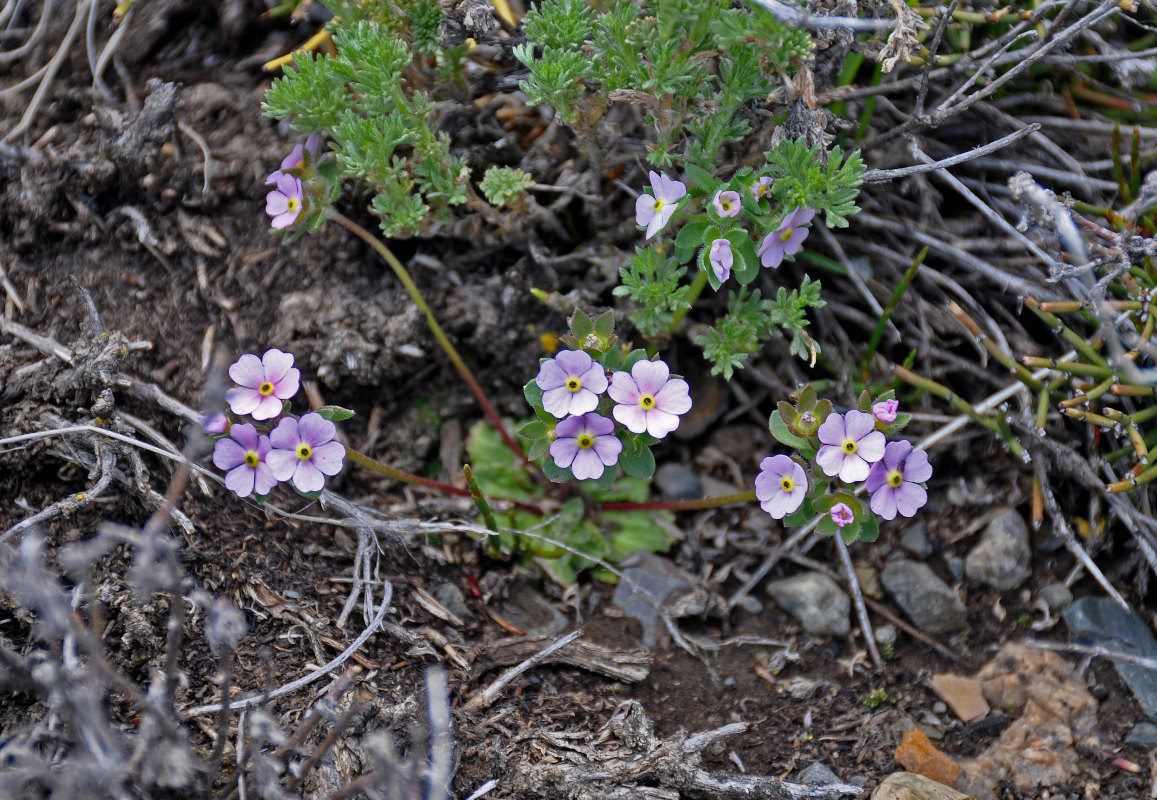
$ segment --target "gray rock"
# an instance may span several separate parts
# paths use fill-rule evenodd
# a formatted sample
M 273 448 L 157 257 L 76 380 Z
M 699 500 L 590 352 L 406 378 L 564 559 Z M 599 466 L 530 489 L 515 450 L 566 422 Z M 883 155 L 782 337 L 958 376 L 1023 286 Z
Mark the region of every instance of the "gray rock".
M 849 614 L 850 610 L 850 600 L 839 585 L 822 573 L 810 572 L 798 576 L 772 582 L 768 587 L 768 591 L 780 606 L 799 621 L 808 633 L 818 636 L 845 636 L 850 630 Z
M 1031 553 L 1028 527 L 1023 518 L 1015 509 L 1009 508 L 999 513 L 986 527 L 979 542 L 967 555 L 965 563 L 966 574 L 973 581 L 988 584 L 999 591 L 1006 591 L 1019 587 L 1031 573 L 1030 565 Z
M 1151 658 L 1157 658 L 1157 640 L 1143 619 L 1107 598 L 1093 597 L 1081 597 L 1063 610 L 1062 616 L 1077 642 Z M 1145 714 L 1151 718 L 1157 718 L 1157 672 L 1137 665 L 1118 662 L 1113 662 L 1117 672 L 1133 692 Z
M 884 624 L 875 626 L 874 633 L 877 644 L 883 647 L 894 647 L 896 643 L 898 635 L 897 629 L 894 625 L 888 624 Z
M 816 763 L 811 765 L 801 772 L 798 778 L 798 782 L 803 784 L 812 786 L 821 785 L 828 785 L 840 783 L 839 779 L 833 771 L 823 763 Z
M 1073 600 L 1073 595 L 1067 586 L 1062 582 L 1054 582 L 1043 587 L 1038 591 L 1038 596 L 1043 599 L 1049 608 L 1054 611 L 1060 611 L 1069 605 Z
M 945 564 L 954 581 L 962 581 L 965 571 L 965 562 L 963 558 L 958 556 L 949 556 L 945 558 Z
M 624 579 L 619 581 L 612 600 L 622 611 L 624 615 L 638 620 L 643 629 L 642 642 L 647 647 L 654 647 L 666 633 L 654 605 L 656 601 L 662 603 L 668 612 L 677 617 L 696 612 L 695 598 L 699 590 L 694 577 L 677 567 L 671 560 L 652 553 L 640 552 L 631 555 L 622 565 Z M 703 597 L 703 602 L 698 604 L 698 611 L 703 612 L 707 600 Z
M 907 772 L 900 772 L 888 776 L 871 795 L 871 800 L 970 800 L 969 796 L 921 775 Z
M 703 497 L 701 482 L 693 471 L 681 464 L 668 462 L 659 467 L 655 472 L 654 481 L 664 498 L 673 500 L 696 499 Z
M 927 536 L 926 524 L 922 520 L 918 520 L 909 526 L 900 539 L 900 547 L 920 559 L 926 558 L 932 554 L 933 550 Z
M 468 620 L 473 616 L 469 608 L 466 604 L 464 594 L 460 588 L 454 583 L 445 583 L 440 585 L 434 590 L 433 595 L 444 607 L 461 620 Z
M 933 635 L 941 635 L 964 629 L 967 617 L 965 606 L 949 586 L 945 583 L 924 563 L 902 560 L 886 563 L 881 575 L 881 579 L 887 592 L 913 623 L 924 632 Z
M 514 589 L 508 599 L 502 606 L 501 613 L 512 624 L 529 634 L 536 636 L 558 636 L 570 627 L 569 619 L 555 608 L 548 600 L 528 585 L 523 584 Z
M 1135 725 L 1125 740 L 1125 744 L 1147 750 L 1157 748 L 1157 724 L 1149 722 L 1140 722 Z

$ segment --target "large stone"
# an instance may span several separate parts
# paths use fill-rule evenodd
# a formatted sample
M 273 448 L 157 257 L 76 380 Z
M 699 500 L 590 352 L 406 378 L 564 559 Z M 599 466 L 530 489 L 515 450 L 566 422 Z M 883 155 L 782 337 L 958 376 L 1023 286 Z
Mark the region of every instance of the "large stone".
M 950 673 L 940 673 L 932 676 L 929 682 L 930 688 L 950 706 L 958 718 L 965 722 L 984 717 L 989 713 L 990 707 L 984 695 L 982 686 L 979 681 Z
M 1113 651 L 1124 652 L 1149 658 L 1157 658 L 1157 640 L 1144 620 L 1135 613 L 1120 606 L 1110 599 L 1089 596 L 1078 599 L 1065 608 L 1062 615 L 1071 633 L 1079 643 L 1100 646 Z M 1117 672 L 1132 691 L 1145 714 L 1151 718 L 1157 718 L 1157 672 L 1138 665 L 1121 662 L 1113 662 Z
M 780 606 L 800 622 L 808 633 L 817 636 L 846 636 L 850 630 L 849 614 L 851 605 L 848 597 L 836 582 L 820 572 L 810 572 L 789 578 L 772 582 L 768 587 L 768 591 Z
M 969 796 L 924 776 L 909 772 L 899 772 L 889 776 L 875 789 L 870 800 L 972 800 Z
M 950 587 L 945 583 L 925 564 L 904 560 L 899 560 L 886 563 L 880 577 L 887 592 L 913 623 L 924 632 L 933 635 L 941 635 L 961 630 L 965 627 L 967 615 L 964 605 Z
M 1023 518 L 1015 509 L 1009 508 L 997 514 L 986 527 L 979 542 L 967 555 L 965 563 L 966 574 L 973 581 L 987 584 L 999 591 L 1006 591 L 1019 587 L 1031 573 L 1030 563 L 1031 551 L 1028 527 Z

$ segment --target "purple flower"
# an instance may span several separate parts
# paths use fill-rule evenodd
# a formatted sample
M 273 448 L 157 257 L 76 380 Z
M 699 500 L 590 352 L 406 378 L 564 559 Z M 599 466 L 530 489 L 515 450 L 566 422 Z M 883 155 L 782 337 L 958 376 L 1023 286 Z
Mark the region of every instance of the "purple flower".
M 664 227 L 677 209 L 679 200 L 687 194 L 686 186 L 681 182 L 671 179 L 652 170 L 649 174 L 653 195 L 642 194 L 636 200 L 636 221 L 638 225 L 647 227 L 645 239 L 650 239 Z
M 919 484 L 931 478 L 932 471 L 926 452 L 922 450 L 913 451 L 911 443 L 903 440 L 887 444 L 881 460 L 873 464 L 865 484 L 866 490 L 872 493 L 870 504 L 872 511 L 888 521 L 894 519 L 898 512 L 903 517 L 912 517 L 927 501 L 927 491 Z
M 240 497 L 244 498 L 255 492 L 260 496 L 268 495 L 279 481 L 265 461 L 272 448 L 269 437 L 258 434 L 254 426 L 247 423 L 231 425 L 229 437 L 218 440 L 214 446 L 213 464 L 221 469 L 228 470 L 225 480 L 226 487 Z
M 808 482 L 804 468 L 786 455 L 776 455 L 763 459 L 761 466 L 761 470 L 755 481 L 755 490 L 762 509 L 778 520 L 796 511 L 802 504 L 808 490 Z
M 898 414 L 899 402 L 895 399 L 889 399 L 875 403 L 872 407 L 872 413 L 879 422 L 888 423 L 895 421 Z
M 549 413 L 561 419 L 571 414 L 582 414 L 594 411 L 598 404 L 598 396 L 608 388 L 608 382 L 602 366 L 594 362 L 589 354 L 581 350 L 566 350 L 558 353 L 556 357 L 543 363 L 535 380 L 539 388 L 543 390 L 543 407 Z
M 755 184 L 751 186 L 751 191 L 756 201 L 762 199 L 769 190 L 773 182 L 771 178 L 767 176 L 761 176 Z
M 853 510 L 846 503 L 837 503 L 831 509 L 829 513 L 832 520 L 841 529 L 855 520 Z
M 721 217 L 734 217 L 741 211 L 742 207 L 741 197 L 737 192 L 729 190 L 719 190 L 711 201 L 717 213 Z
M 576 479 L 596 479 L 602 476 L 605 468 L 615 464 L 622 449 L 622 442 L 613 435 L 614 422 L 593 412 L 567 418 L 556 426 L 557 437 L 550 447 L 550 455 L 559 468 L 570 468 Z
M 724 238 L 719 238 L 712 241 L 709 252 L 709 262 L 715 275 L 720 282 L 724 282 L 729 278 L 734 259 L 730 242 Z
M 272 217 L 271 225 L 276 230 L 281 230 L 295 223 L 300 216 L 304 205 L 303 186 L 301 180 L 294 176 L 279 172 L 275 172 L 268 177 L 275 178 L 276 188 L 267 194 L 266 213 Z
M 283 408 L 283 401 L 292 397 L 298 392 L 300 381 L 300 371 L 293 367 L 294 356 L 274 348 L 267 351 L 260 359 L 254 354 L 244 354 L 229 369 L 229 376 L 240 386 L 226 391 L 226 400 L 234 414 L 250 415 L 256 420 L 266 420 L 277 416 Z
M 795 255 L 802 247 L 803 241 L 808 237 L 809 229 L 802 227 L 813 220 L 816 212 L 810 208 L 800 208 L 787 215 L 777 229 L 766 236 L 757 252 L 763 266 L 774 268 L 780 266 L 785 255 Z
M 210 436 L 214 436 L 224 434 L 228 432 L 230 425 L 228 417 L 223 413 L 219 412 L 203 417 L 202 428 L 205 433 Z
M 300 143 L 296 144 L 287 157 L 281 162 L 280 169 L 284 171 L 290 171 L 300 169 L 306 166 L 305 155 L 308 151 L 310 157 L 308 163 L 313 165 L 317 160 L 320 144 L 320 135 L 315 133 L 308 136 L 304 146 Z
M 612 411 L 613 417 L 635 434 L 646 432 L 654 438 L 662 438 L 679 426 L 679 416 L 689 411 L 692 405 L 688 384 L 683 379 L 671 379 L 668 366 L 662 361 L 639 360 L 632 368 L 630 373 L 623 371 L 613 373 L 608 394 L 616 403 Z
M 324 418 L 319 414 L 312 412 L 304 415 L 298 420 L 291 417 L 283 418 L 268 437 L 274 449 L 267 455 L 267 462 L 275 477 L 282 481 L 292 480 L 295 487 L 303 493 L 317 492 L 323 488 L 325 477 L 338 474 L 342 469 L 345 449 L 341 443 L 333 441 L 336 434 L 336 427 L 333 422 Z
M 821 424 L 817 433 L 822 445 L 817 454 L 816 462 L 828 476 L 838 476 L 840 480 L 850 483 L 862 480 L 868 476 L 871 464 L 880 460 L 884 453 L 886 441 L 883 433 L 875 430 L 875 416 L 853 409 L 845 415 L 832 414 Z

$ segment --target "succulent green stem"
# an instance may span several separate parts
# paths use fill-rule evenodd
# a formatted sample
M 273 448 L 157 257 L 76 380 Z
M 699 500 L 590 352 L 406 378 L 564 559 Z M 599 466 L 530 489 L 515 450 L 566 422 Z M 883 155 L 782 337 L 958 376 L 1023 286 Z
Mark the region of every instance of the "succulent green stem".
M 524 452 L 509 434 L 497 413 L 486 397 L 481 387 L 441 327 L 406 268 L 380 240 L 364 228 L 329 206 L 327 216 L 363 240 L 386 261 L 403 285 L 413 301 L 425 315 L 428 326 L 441 347 L 470 389 L 487 418 L 499 433 L 508 447 L 525 463 L 529 463 Z

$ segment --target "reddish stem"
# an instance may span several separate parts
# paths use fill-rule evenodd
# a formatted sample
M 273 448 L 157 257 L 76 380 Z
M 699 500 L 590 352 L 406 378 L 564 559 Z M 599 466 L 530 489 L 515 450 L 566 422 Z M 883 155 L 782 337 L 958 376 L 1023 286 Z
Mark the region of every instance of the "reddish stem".
M 622 501 L 597 504 L 597 508 L 601 511 L 663 510 L 680 511 L 701 510 L 731 505 L 750 503 L 757 499 L 754 490 L 725 496 L 691 500 L 673 501 L 637 502 Z

